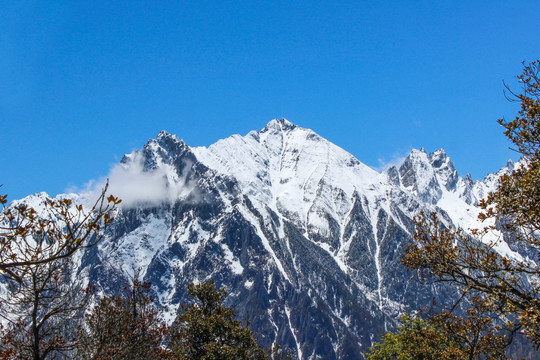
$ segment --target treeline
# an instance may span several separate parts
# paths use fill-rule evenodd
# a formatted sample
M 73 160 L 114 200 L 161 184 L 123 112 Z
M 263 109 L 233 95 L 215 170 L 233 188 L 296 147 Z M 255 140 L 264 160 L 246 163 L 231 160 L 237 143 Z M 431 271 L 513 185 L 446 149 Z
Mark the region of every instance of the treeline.
M 76 356 L 85 359 L 209 359 L 219 359 L 228 360 L 239 359 L 260 360 L 285 358 L 285 354 L 276 349 L 267 353 L 259 347 L 250 330 L 235 318 L 235 310 L 222 304 L 226 294 L 225 289 L 216 289 L 213 281 L 197 285 L 191 284 L 188 290 L 193 302 L 190 306 L 183 305 L 175 322 L 170 326 L 165 323 L 149 294 L 150 284 L 133 279 L 131 285 L 123 290 L 122 295 L 102 298 L 96 306 L 85 315 L 85 323 L 77 335 L 79 340 L 77 345 Z

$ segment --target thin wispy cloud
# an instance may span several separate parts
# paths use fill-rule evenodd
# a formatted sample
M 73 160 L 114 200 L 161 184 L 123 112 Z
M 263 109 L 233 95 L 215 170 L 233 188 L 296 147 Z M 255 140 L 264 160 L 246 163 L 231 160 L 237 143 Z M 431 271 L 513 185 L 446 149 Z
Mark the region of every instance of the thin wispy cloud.
M 383 158 L 379 158 L 378 161 L 378 166 L 373 168 L 379 172 L 383 172 L 387 170 L 393 166 L 398 167 L 401 165 L 408 155 L 410 151 L 409 149 L 408 151 L 404 152 L 396 153 L 392 154 L 391 158 L 389 159 Z

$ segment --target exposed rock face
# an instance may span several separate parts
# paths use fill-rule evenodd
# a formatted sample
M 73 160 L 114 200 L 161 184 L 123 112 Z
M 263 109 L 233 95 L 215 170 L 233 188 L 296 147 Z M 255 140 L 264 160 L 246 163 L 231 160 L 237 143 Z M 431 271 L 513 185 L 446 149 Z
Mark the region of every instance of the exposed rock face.
M 234 135 L 207 148 L 191 148 L 175 136 L 162 132 L 139 151 L 125 156 L 120 165 L 127 169 L 142 164 L 142 173 L 160 174 L 159 183 L 172 195 L 157 203 L 131 201 L 119 211 L 106 239 L 81 258 L 81 272 L 105 292 L 115 291 L 128 273 L 137 267 L 153 285 L 156 301 L 168 308 L 169 321 L 173 321 L 178 304 L 187 302 L 187 285 L 192 282 L 203 282 L 211 278 L 229 290 L 228 305 L 236 307 L 240 318 L 249 320 L 262 346 L 267 347 L 274 341 L 292 350 L 302 359 L 361 359 L 365 350 L 387 329 L 393 328 L 400 312 L 451 300 L 455 295 L 451 289 L 419 286 L 400 263 L 403 250 L 411 242 L 414 230 L 413 217 L 421 210 L 439 212 L 448 224 L 469 228 L 476 226 L 477 201 L 496 185 L 492 177 L 478 183 L 459 177 L 450 159 L 442 149 L 428 155 L 424 150 L 413 150 L 399 168 L 394 167 L 383 173 L 376 172 L 345 151 L 310 130 L 298 127 L 285 120 L 272 120 L 261 132 L 253 131 L 245 136 Z

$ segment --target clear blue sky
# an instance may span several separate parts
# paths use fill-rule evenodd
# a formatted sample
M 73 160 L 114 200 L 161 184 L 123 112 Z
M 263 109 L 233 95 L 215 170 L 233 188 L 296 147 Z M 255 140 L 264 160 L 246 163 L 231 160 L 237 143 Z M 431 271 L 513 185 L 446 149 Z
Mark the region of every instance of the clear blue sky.
M 514 77 L 522 71 L 521 62 L 540 58 L 540 1 L 113 1 L 0 1 L 0 182 L 11 200 L 44 190 L 53 195 L 104 176 L 123 154 L 140 147 L 162 129 L 175 134 L 193 146 L 207 145 L 232 134 L 261 129 L 270 119 L 285 117 L 292 122 L 311 129 L 355 155 L 361 161 L 375 168 L 407 153 L 410 149 L 423 147 L 430 152 L 444 146 L 462 176 L 469 172 L 478 180 L 504 165 L 507 159 L 516 158 L 495 120 L 501 117 L 514 118 L 518 104 L 505 102 L 502 80 L 515 85 Z

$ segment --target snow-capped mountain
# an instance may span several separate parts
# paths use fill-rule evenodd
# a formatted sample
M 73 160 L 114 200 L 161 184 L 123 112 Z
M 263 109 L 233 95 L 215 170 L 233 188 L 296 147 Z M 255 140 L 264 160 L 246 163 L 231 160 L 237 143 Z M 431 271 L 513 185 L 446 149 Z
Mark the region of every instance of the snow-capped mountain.
M 269 347 L 274 341 L 290 349 L 301 359 L 358 359 L 386 329 L 393 328 L 400 313 L 437 303 L 442 304 L 456 297 L 451 288 L 419 285 L 400 263 L 403 250 L 411 242 L 414 231 L 413 217 L 420 211 L 437 211 L 448 224 L 466 229 L 479 227 L 477 202 L 495 188 L 497 176 L 514 168 L 512 161 L 498 173 L 474 182 L 469 175 L 461 178 L 443 149 L 428 154 L 423 150 L 413 150 L 401 165 L 380 173 L 365 165 L 347 152 L 308 129 L 298 127 L 285 120 L 273 120 L 260 131 L 253 131 L 244 136 L 234 135 L 210 146 L 192 148 L 173 135 L 162 132 L 140 150 L 125 156 L 111 175 L 111 192 L 124 200 L 107 237 L 97 246 L 89 249 L 80 259 L 80 272 L 104 292 L 114 292 L 125 279 L 125 274 L 138 269 L 152 285 L 157 301 L 168 308 L 169 321 L 173 320 L 179 304 L 187 302 L 187 284 L 212 279 L 229 290 L 227 305 L 236 307 L 240 318 L 248 319 L 262 346 Z M 501 250 L 512 252 L 502 243 Z

